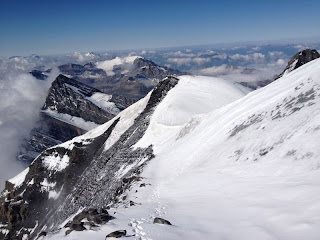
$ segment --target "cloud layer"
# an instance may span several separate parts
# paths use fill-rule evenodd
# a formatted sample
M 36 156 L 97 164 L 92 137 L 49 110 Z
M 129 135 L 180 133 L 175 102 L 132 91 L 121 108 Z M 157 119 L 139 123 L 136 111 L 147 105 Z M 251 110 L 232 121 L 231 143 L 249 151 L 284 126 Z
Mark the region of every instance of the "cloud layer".
M 4 188 L 4 182 L 14 176 L 26 167 L 21 163 L 16 160 L 17 153 L 22 140 L 28 137 L 30 132 L 38 118 L 39 111 L 45 100 L 46 94 L 51 82 L 58 74 L 58 70 L 53 70 L 49 77 L 46 81 L 40 81 L 33 78 L 30 74 L 22 73 L 18 70 L 9 72 L 2 72 L 0 78 L 0 154 L 0 188 Z

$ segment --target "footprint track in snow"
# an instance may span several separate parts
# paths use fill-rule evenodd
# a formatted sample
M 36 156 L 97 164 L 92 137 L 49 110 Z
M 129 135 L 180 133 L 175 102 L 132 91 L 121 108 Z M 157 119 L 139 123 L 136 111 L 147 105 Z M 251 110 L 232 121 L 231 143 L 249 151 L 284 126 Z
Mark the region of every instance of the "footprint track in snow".
M 132 227 L 132 231 L 135 233 L 136 239 L 137 240 L 153 240 L 150 238 L 146 237 L 146 232 L 143 231 L 143 227 L 140 225 L 145 222 L 145 220 L 144 218 L 140 218 L 140 220 L 132 219 L 129 224 L 130 227 Z

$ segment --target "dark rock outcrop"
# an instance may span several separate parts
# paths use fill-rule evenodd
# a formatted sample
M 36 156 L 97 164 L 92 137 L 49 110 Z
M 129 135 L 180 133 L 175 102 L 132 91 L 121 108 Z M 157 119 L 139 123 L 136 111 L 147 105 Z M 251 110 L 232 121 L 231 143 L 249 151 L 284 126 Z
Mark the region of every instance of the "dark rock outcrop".
M 83 219 L 87 219 L 90 223 L 91 222 L 98 224 L 104 224 L 114 218 L 104 209 L 89 209 L 83 211 L 74 217 L 72 221 L 65 226 L 67 227 L 70 225 L 80 223 Z
M 49 77 L 42 72 L 44 71 L 36 70 L 31 70 L 33 71 L 29 72 L 32 76 L 39 80 L 45 80 Z
M 128 98 L 125 97 L 117 94 L 112 94 L 112 96 L 110 100 L 110 102 L 114 102 L 118 109 L 123 110 L 131 105 L 136 102 L 135 100 Z
M 162 218 L 157 217 L 153 219 L 155 220 L 152 222 L 155 224 L 157 224 L 172 225 L 169 221 Z
M 294 56 L 291 58 L 287 65 L 285 69 L 276 79 L 277 79 L 292 71 L 309 62 L 320 57 L 320 55 L 317 51 L 317 50 L 306 49 L 304 50 L 299 52 Z
M 112 232 L 107 235 L 106 238 L 106 239 L 109 238 L 120 238 L 126 236 L 126 232 L 127 234 L 126 230 L 118 230 L 113 232 Z
M 73 223 L 70 225 L 70 229 L 76 231 L 83 231 L 87 229 L 84 227 L 84 223 L 82 222 L 78 223 Z

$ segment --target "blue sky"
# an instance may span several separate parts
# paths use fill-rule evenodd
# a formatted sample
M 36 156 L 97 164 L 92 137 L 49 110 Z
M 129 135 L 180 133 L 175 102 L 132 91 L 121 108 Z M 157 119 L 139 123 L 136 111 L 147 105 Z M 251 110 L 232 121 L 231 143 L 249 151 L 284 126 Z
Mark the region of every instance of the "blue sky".
M 302 1 L 290 0 L 257 0 L 247 1 L 233 0 L 215 1 L 195 0 L 147 1 L 137 0 L 119 1 L 45 0 L 37 1 L 11 0 L 1 1 L 0 14 L 0 56 L 39 54 L 45 54 L 66 53 L 76 51 L 92 51 L 152 48 L 232 42 L 303 38 L 319 36 L 320 22 L 319 12 L 320 0 L 306 0 Z

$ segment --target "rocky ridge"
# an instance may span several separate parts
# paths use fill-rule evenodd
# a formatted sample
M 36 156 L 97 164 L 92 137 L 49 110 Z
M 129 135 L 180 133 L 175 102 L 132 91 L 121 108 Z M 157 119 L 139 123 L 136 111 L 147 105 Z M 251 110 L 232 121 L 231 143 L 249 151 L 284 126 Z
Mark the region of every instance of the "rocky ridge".
M 153 111 L 171 89 L 178 83 L 178 79 L 174 77 L 168 77 L 159 83 L 149 95 L 133 106 L 128 108 L 106 125 L 103 125 L 92 132 L 76 138 L 68 142 L 46 150 L 34 160 L 30 167 L 13 179 L 6 182 L 6 187 L 1 196 L 0 219 L 1 224 L 0 233 L 0 239 L 20 239 L 24 236 L 29 236 L 29 239 L 35 239 L 44 231 L 54 231 L 60 229 L 64 221 L 81 209 L 94 208 L 100 211 L 121 200 L 119 196 L 128 188 L 135 175 L 139 174 L 144 164 L 154 157 L 152 147 L 134 149 L 130 148 L 142 137 L 148 126 Z M 136 116 L 132 124 L 127 125 L 126 115 L 133 113 Z
M 314 48 L 313 50 L 309 49 L 304 49 L 306 50 L 300 51 L 291 58 L 287 65 L 285 69 L 282 73 L 278 75 L 276 79 L 277 79 L 300 67 L 305 64 L 320 57 L 320 54 Z

